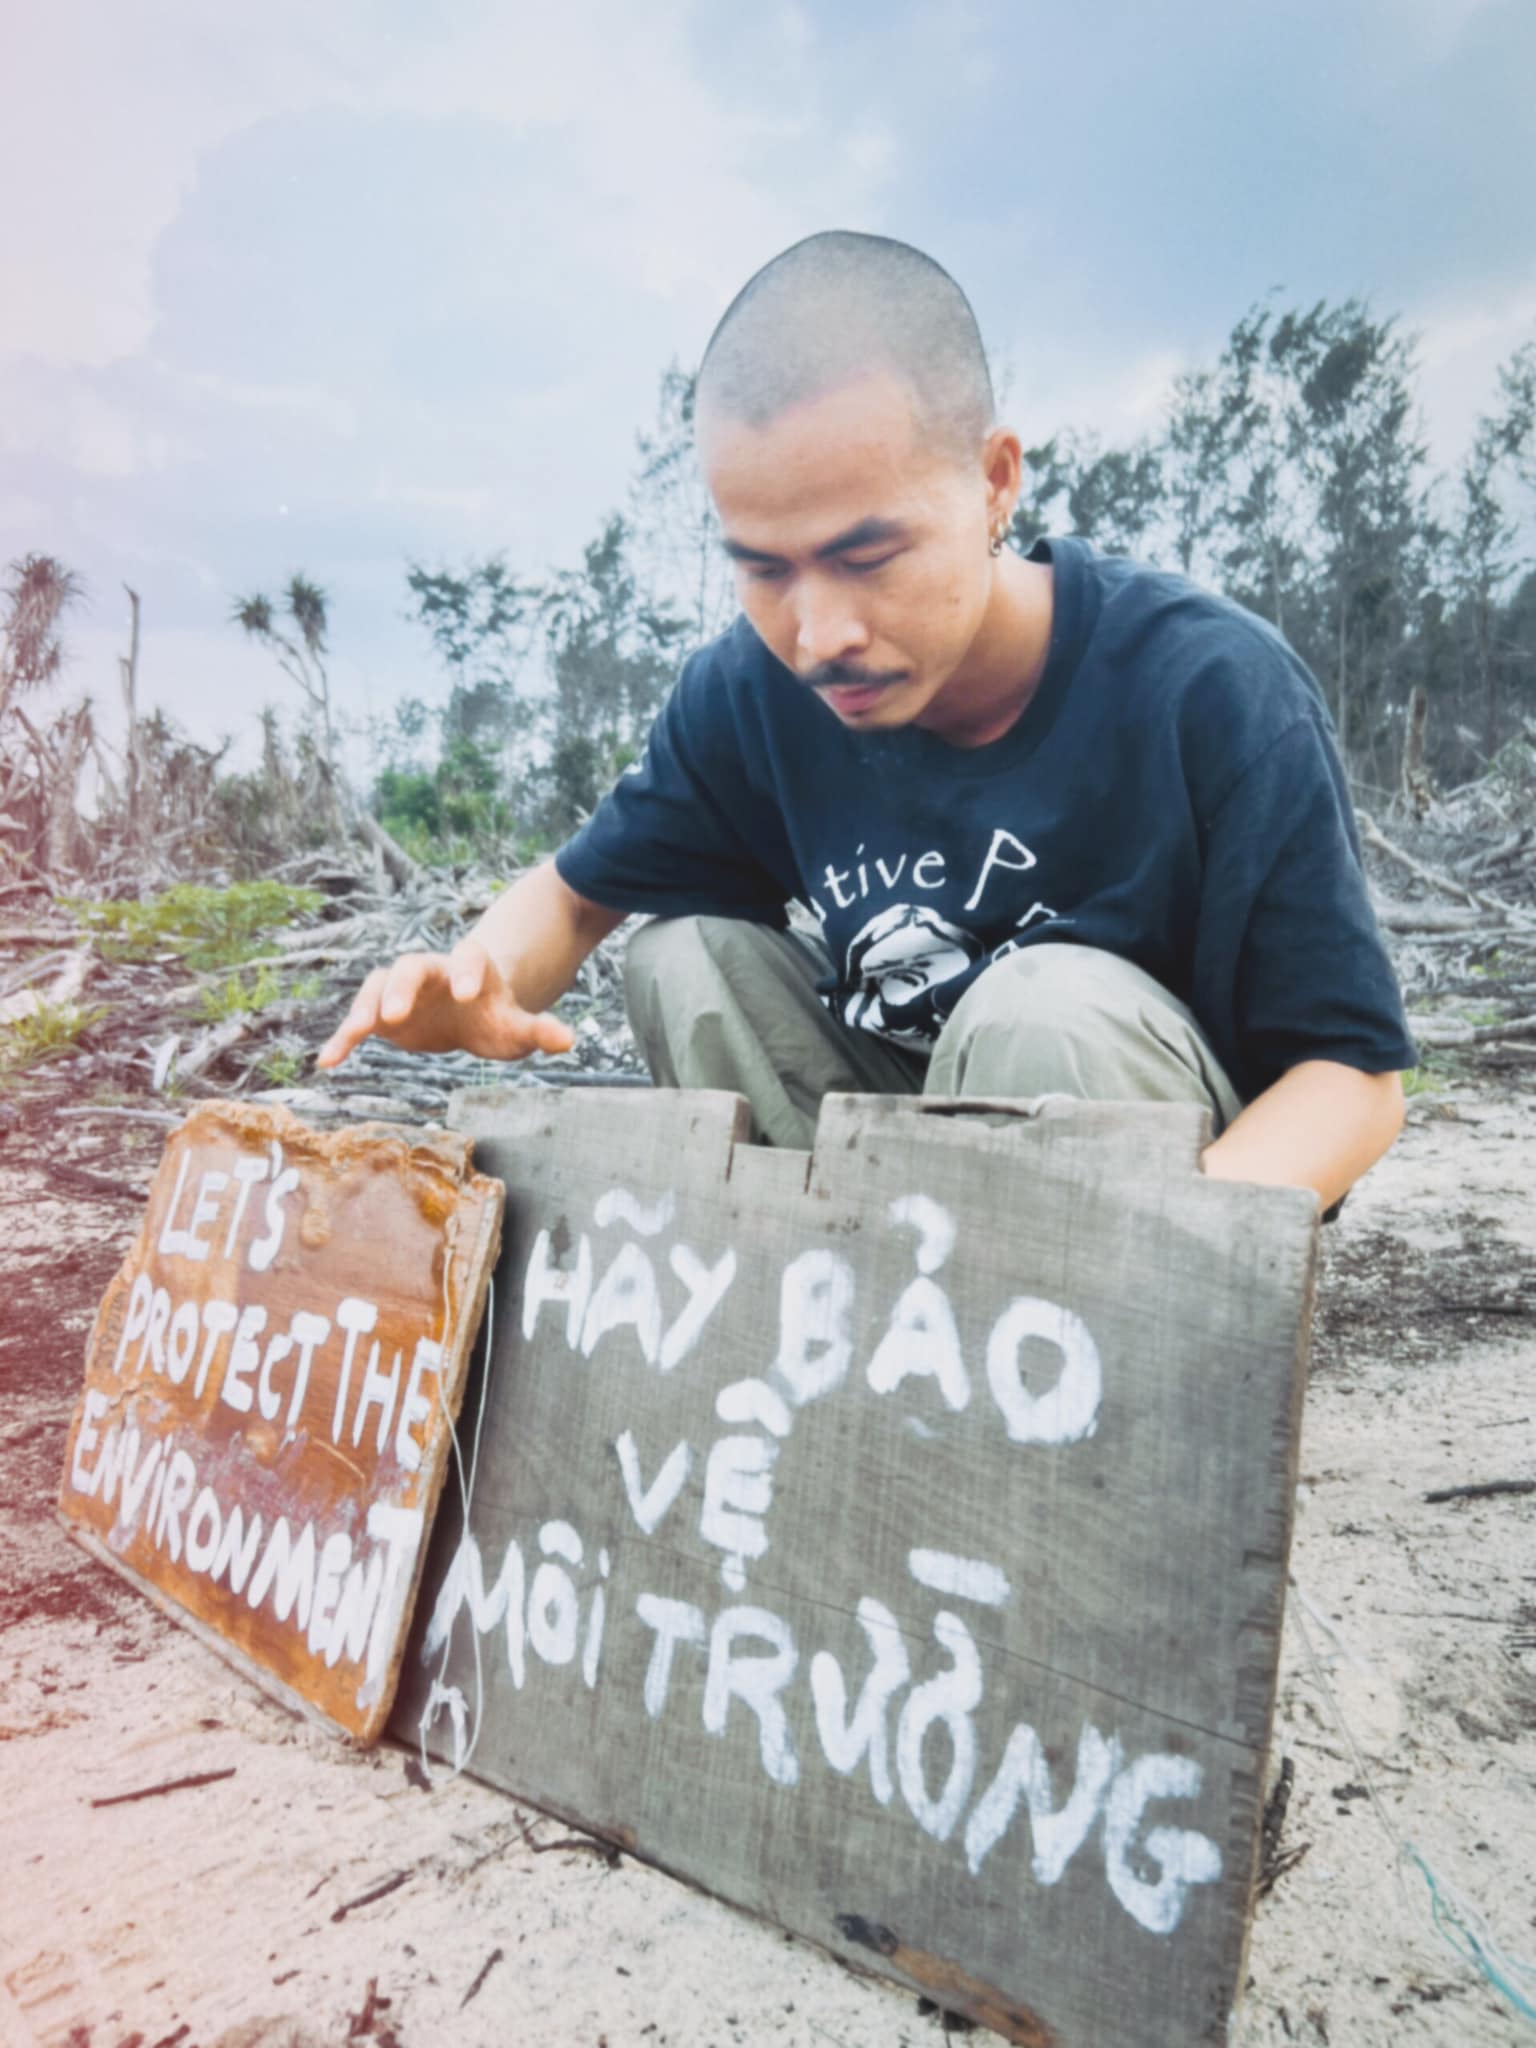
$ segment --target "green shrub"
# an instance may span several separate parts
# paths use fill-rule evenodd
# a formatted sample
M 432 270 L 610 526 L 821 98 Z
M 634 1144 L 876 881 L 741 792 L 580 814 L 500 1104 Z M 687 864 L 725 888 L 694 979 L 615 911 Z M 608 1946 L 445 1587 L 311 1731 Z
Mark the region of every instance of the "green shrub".
M 260 941 L 270 932 L 318 909 L 325 900 L 318 892 L 265 880 L 237 883 L 220 890 L 183 882 L 146 901 L 63 899 L 86 928 L 100 935 L 103 951 L 112 957 L 139 961 L 168 951 L 182 955 L 192 969 L 201 971 L 238 966 L 261 950 Z
M 283 992 L 280 978 L 270 966 L 262 964 L 248 979 L 238 971 L 231 972 L 221 981 L 203 986 L 199 996 L 199 1014 L 204 1021 L 217 1023 L 237 1014 L 261 1010 L 280 1000 Z
M 75 1050 L 83 1034 L 108 1014 L 106 1005 L 83 1006 L 73 1002 L 51 1003 L 45 999 L 32 1011 L 7 1025 L 0 1025 L 0 1070 L 16 1072 Z
M 304 1052 L 290 1043 L 280 1042 L 268 1048 L 262 1055 L 258 1063 L 259 1071 L 271 1085 L 279 1087 L 293 1086 L 302 1076 L 306 1061 Z

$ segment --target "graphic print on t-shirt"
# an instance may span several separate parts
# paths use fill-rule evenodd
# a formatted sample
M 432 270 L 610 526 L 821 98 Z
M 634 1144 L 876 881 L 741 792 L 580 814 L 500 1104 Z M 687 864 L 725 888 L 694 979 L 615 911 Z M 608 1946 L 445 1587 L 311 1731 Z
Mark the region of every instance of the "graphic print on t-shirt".
M 942 994 L 948 983 L 962 984 L 985 949 L 977 936 L 943 919 L 930 906 L 899 903 L 886 908 L 863 926 L 848 946 L 838 993 L 844 1022 L 899 1044 L 927 1046 L 936 1034 L 936 1019 L 949 1013 Z
M 824 869 L 823 895 L 809 898 L 837 967 L 835 980 L 822 985 L 823 1000 L 842 1022 L 902 1046 L 929 1049 L 962 996 L 985 967 L 1020 948 L 1026 932 L 1073 923 L 1035 894 L 1036 876 L 1021 882 L 1038 865 L 1036 853 L 1011 830 L 995 827 L 985 853 L 959 869 L 941 849 L 866 858 L 862 842 L 845 868 L 829 862 Z M 933 893 L 928 903 L 893 894 L 905 878 L 906 887 Z

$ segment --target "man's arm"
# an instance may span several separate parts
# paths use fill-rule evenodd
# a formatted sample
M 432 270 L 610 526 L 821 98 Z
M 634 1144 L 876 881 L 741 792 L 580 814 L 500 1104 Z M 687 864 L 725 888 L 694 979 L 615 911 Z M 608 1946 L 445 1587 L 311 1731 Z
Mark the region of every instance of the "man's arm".
M 1327 1209 L 1390 1148 L 1403 1126 L 1405 1107 L 1400 1073 L 1369 1074 L 1334 1061 L 1316 1059 L 1300 1062 L 1254 1099 L 1201 1156 L 1202 1169 L 1213 1178 L 1312 1188 Z
M 577 894 L 564 882 L 550 859 L 527 873 L 492 903 L 468 935 L 448 954 L 411 954 L 371 973 L 360 988 L 348 1016 L 318 1056 L 320 1067 L 337 1067 L 364 1038 L 374 1033 L 411 1051 L 466 1050 L 488 1058 L 517 1059 L 537 1049 L 553 1053 L 568 1050 L 574 1039 L 569 1028 L 547 1012 L 550 1006 L 570 985 L 583 960 L 625 917 Z

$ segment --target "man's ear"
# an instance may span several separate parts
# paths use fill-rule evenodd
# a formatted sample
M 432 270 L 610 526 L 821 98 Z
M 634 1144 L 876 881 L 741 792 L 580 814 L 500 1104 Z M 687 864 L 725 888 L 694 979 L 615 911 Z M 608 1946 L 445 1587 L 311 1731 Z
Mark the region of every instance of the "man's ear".
M 982 463 L 988 494 L 988 526 L 1004 519 L 1010 519 L 1019 497 L 1022 477 L 1022 446 L 1017 432 L 1010 427 L 999 426 L 992 429 L 983 444 Z

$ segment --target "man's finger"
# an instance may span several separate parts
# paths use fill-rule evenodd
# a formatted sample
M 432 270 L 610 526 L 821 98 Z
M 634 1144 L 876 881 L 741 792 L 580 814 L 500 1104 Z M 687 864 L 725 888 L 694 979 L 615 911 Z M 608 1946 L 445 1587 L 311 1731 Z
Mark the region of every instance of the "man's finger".
M 375 969 L 364 980 L 357 992 L 347 1015 L 317 1056 L 317 1066 L 328 1067 L 340 1064 L 359 1043 L 372 1032 L 378 1020 L 378 1001 L 387 977 L 386 969 Z
M 550 1013 L 542 1013 L 528 1018 L 531 1046 L 546 1053 L 563 1053 L 571 1050 L 575 1042 L 574 1030 Z
M 397 960 L 389 970 L 379 1008 L 380 1019 L 387 1025 L 397 1025 L 408 1018 L 427 979 L 442 968 L 441 956 L 425 954 L 408 954 Z
M 450 990 L 456 1002 L 471 1002 L 483 992 L 489 963 L 484 947 L 475 939 L 465 939 L 455 947 L 449 958 Z

